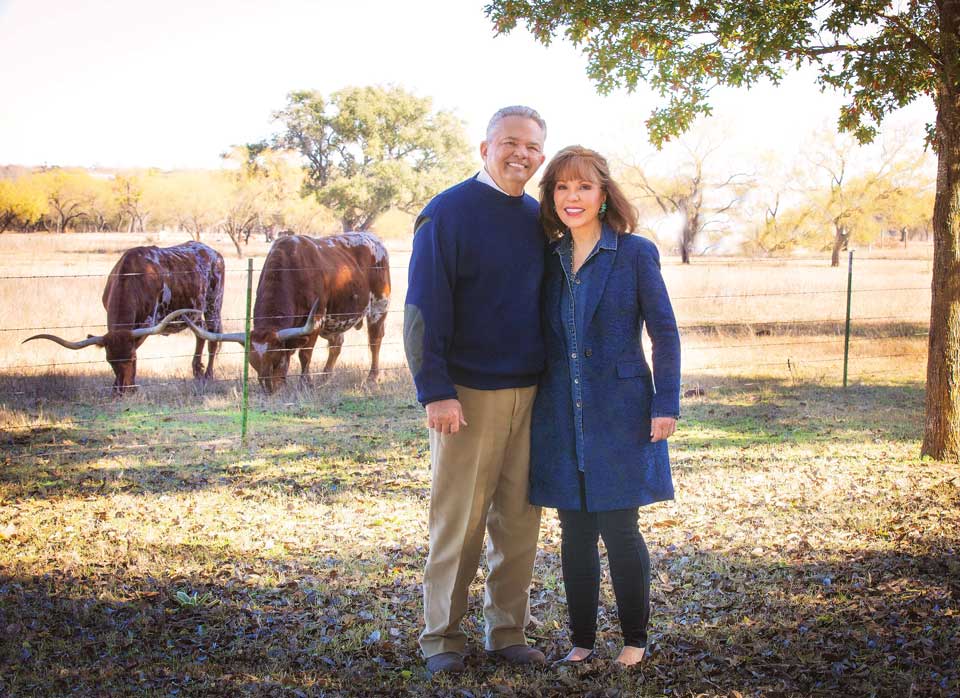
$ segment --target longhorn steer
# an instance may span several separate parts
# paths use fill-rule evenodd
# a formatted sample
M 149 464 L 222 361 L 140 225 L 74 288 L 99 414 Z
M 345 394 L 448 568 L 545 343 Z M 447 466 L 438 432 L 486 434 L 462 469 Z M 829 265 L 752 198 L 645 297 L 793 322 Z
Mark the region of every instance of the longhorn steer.
M 121 393 L 136 387 L 136 350 L 149 335 L 156 334 L 171 334 L 185 329 L 184 316 L 191 313 L 202 313 L 202 324 L 209 330 L 219 332 L 221 328 L 221 311 L 224 287 L 224 264 L 222 256 L 211 248 L 198 242 L 190 242 L 168 248 L 138 247 L 126 251 L 111 271 L 101 300 L 107 312 L 107 333 L 102 336 L 89 336 L 84 340 L 73 342 L 48 334 L 35 335 L 25 340 L 48 339 L 72 350 L 94 345 L 105 347 L 107 360 L 116 374 L 114 390 Z M 192 365 L 194 378 L 212 378 L 214 359 L 218 346 L 215 341 L 209 344 L 206 373 L 202 365 L 203 338 L 198 337 Z
M 271 246 L 260 275 L 255 303 L 249 360 L 265 390 L 271 393 L 285 384 L 292 352 L 299 350 L 302 382 L 309 382 L 309 368 L 314 346 L 319 335 L 328 341 L 328 357 L 321 376 L 325 380 L 333 369 L 341 350 L 344 332 L 352 328 L 359 329 L 366 318 L 372 365 L 366 380 L 377 381 L 379 377 L 379 351 L 384 333 L 390 290 L 389 260 L 387 252 L 381 241 L 371 233 L 355 232 L 321 238 L 294 235 L 277 239 Z M 216 333 L 202 330 L 186 319 L 197 336 L 212 341 L 230 341 L 245 344 L 245 333 Z

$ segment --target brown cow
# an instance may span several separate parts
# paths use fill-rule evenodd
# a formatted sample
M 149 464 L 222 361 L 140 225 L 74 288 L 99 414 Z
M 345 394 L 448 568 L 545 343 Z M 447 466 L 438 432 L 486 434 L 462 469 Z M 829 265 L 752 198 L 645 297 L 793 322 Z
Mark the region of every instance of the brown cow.
M 352 328 L 360 329 L 366 317 L 372 365 L 366 380 L 377 381 L 379 377 L 379 352 L 384 332 L 390 291 L 389 256 L 381 241 L 371 233 L 354 232 L 321 238 L 298 236 L 281 237 L 272 244 L 259 278 L 251 335 L 250 363 L 257 372 L 260 384 L 271 393 L 285 384 L 292 352 L 299 350 L 302 382 L 309 383 L 309 368 L 314 346 L 319 335 L 328 341 L 328 357 L 322 373 L 323 380 L 330 376 L 341 350 L 344 332 Z M 214 333 L 197 327 L 187 319 L 197 336 L 213 341 L 230 341 L 245 344 L 245 333 Z
M 138 247 L 126 251 L 111 271 L 101 300 L 107 312 L 107 333 L 102 336 L 89 336 L 84 340 L 72 342 L 50 334 L 35 335 L 24 341 L 41 338 L 56 342 L 67 348 L 76 349 L 94 345 L 105 347 L 107 360 L 116 374 L 114 388 L 119 394 L 136 387 L 136 351 L 148 335 L 176 333 L 186 328 L 182 315 L 201 312 L 203 324 L 210 331 L 221 331 L 221 311 L 224 288 L 224 263 L 221 255 L 206 245 L 192 241 L 170 248 Z M 211 378 L 218 345 L 211 341 L 208 350 L 208 364 L 204 373 L 202 358 L 204 340 L 198 336 L 192 366 L 194 378 Z

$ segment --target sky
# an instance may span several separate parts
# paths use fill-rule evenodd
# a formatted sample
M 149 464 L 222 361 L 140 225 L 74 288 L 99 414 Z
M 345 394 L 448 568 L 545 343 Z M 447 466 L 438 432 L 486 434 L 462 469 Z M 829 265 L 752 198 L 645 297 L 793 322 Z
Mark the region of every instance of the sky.
M 586 76 L 586 59 L 564 40 L 543 48 L 522 28 L 498 38 L 483 12 L 484 0 L 347 0 L 0 0 L 0 42 L 4 55 L 0 68 L 0 164 L 120 167 L 205 168 L 221 166 L 220 155 L 232 145 L 264 139 L 279 128 L 271 117 L 291 90 L 316 89 L 326 95 L 349 85 L 396 85 L 433 101 L 434 107 L 454 112 L 464 123 L 469 142 L 479 145 L 489 116 L 499 107 L 523 102 L 539 110 L 548 123 L 547 155 L 576 142 L 610 155 L 641 158 L 651 151 L 643 124 L 659 98 L 647 89 L 601 97 Z M 746 157 L 762 151 L 789 153 L 816 129 L 834 126 L 842 96 L 818 91 L 811 73 L 790 74 L 780 86 L 762 85 L 750 90 L 725 89 L 714 92 L 714 116 L 730 145 Z M 894 115 L 890 122 L 918 129 L 933 116 L 930 102 L 919 102 Z

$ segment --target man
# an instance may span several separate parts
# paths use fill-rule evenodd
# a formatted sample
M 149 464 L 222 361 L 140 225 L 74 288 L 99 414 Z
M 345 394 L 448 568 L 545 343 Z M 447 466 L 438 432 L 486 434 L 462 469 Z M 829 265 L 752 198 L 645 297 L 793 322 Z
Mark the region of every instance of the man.
M 497 658 L 515 664 L 544 663 L 543 653 L 527 645 L 523 630 L 529 618 L 529 590 L 539 531 L 540 509 L 528 503 L 530 417 L 538 376 L 544 365 L 544 346 L 540 331 L 539 304 L 545 242 L 538 221 L 538 203 L 524 192 L 524 186 L 544 161 L 545 122 L 534 109 L 515 105 L 495 112 L 479 149 L 485 166 L 477 175 L 437 195 L 416 220 L 404 322 L 405 351 L 430 432 L 432 484 L 429 520 L 430 550 L 424 573 L 424 629 L 419 640 L 430 674 L 463 672 L 466 637 L 459 625 L 467 609 L 468 589 L 477 572 L 486 527 L 488 535 L 484 613 L 486 651 Z

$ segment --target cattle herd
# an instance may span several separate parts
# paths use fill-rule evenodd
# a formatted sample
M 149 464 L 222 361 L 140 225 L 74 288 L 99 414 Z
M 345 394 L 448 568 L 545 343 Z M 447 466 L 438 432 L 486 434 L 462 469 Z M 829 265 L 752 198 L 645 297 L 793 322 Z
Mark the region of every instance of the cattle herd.
M 310 358 L 319 336 L 328 341 L 328 357 L 320 377 L 327 378 L 335 366 L 347 329 L 360 328 L 366 319 L 371 355 L 370 381 L 378 381 L 380 347 L 384 334 L 390 291 L 389 258 L 383 243 L 371 233 L 355 232 L 319 238 L 296 235 L 279 236 L 269 250 L 260 275 L 249 342 L 249 359 L 263 388 L 270 393 L 284 386 L 292 353 L 299 350 L 302 382 L 309 383 Z M 101 299 L 107 313 L 107 333 L 72 342 L 51 334 L 39 334 L 23 340 L 48 339 L 70 349 L 101 345 L 115 374 L 114 389 L 119 394 L 136 389 L 136 351 L 149 335 L 174 333 L 189 328 L 197 336 L 192 368 L 195 379 L 211 379 L 219 342 L 247 343 L 246 333 L 223 333 L 221 320 L 225 275 L 222 255 L 198 241 L 167 248 L 137 247 L 126 251 L 110 273 Z M 208 361 L 205 371 L 202 361 L 203 343 L 208 342 Z

